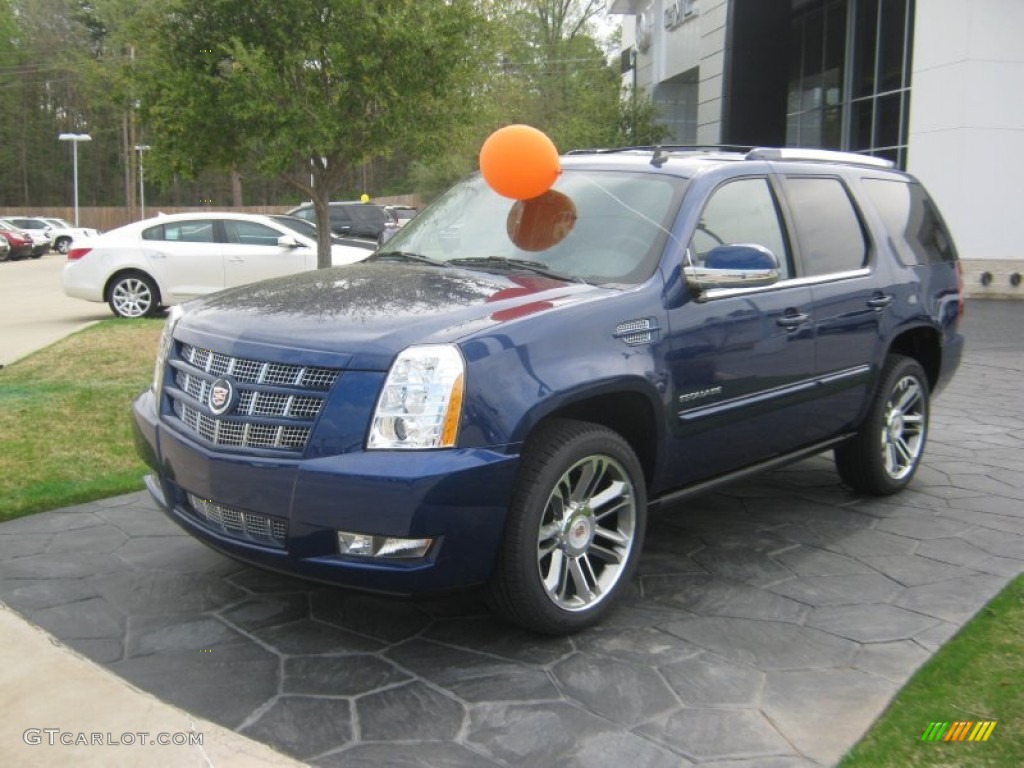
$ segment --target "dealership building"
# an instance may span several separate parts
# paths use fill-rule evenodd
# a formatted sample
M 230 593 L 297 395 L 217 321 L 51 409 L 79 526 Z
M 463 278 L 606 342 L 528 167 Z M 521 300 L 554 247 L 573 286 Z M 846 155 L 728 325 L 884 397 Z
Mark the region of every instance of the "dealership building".
M 965 283 L 971 295 L 1024 296 L 1024 242 L 1011 223 L 1024 214 L 1024 44 L 1024 0 L 627 0 L 609 0 L 609 11 L 623 16 L 623 81 L 651 97 L 669 134 L 665 144 L 693 145 L 794 146 L 839 149 L 887 158 L 920 178 L 937 201 L 954 234 L 964 266 Z

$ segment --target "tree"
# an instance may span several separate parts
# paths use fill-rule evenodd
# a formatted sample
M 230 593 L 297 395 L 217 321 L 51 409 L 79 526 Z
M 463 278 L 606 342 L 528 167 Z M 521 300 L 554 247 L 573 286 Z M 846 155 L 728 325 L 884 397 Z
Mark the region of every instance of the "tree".
M 248 164 L 263 173 L 277 175 L 312 201 L 317 212 L 319 267 L 330 266 L 330 235 L 327 205 L 340 180 L 361 164 L 398 148 L 419 155 L 444 145 L 448 131 L 473 105 L 465 96 L 477 68 L 471 43 L 478 18 L 472 0 L 289 0 L 168 0 L 139 29 L 141 40 L 134 81 L 153 149 L 149 156 L 155 172 L 191 175 L 206 167 L 228 170 Z

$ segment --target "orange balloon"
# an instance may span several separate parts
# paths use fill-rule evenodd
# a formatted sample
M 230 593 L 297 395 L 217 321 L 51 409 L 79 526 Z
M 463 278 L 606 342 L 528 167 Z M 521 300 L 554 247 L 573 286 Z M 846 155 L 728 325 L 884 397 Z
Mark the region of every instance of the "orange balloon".
M 527 200 L 537 197 L 547 191 L 555 181 L 560 171 L 558 152 L 554 144 L 546 134 L 530 126 L 515 123 L 500 129 L 490 135 L 481 148 L 479 159 L 481 173 L 488 184 L 498 194 L 517 200 Z
M 541 195 L 531 199 L 517 201 L 512 207 L 508 215 L 506 224 L 509 237 L 514 244 L 522 250 L 534 252 L 545 250 L 562 241 L 574 227 L 577 217 L 575 205 L 570 198 L 558 191 L 549 190 Z

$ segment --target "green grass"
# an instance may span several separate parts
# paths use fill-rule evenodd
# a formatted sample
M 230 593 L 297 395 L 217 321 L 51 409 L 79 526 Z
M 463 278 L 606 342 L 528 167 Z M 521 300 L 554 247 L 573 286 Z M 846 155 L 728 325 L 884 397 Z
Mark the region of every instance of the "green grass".
M 140 489 L 145 467 L 136 455 L 131 432 L 130 401 L 150 383 L 162 320 L 123 321 L 112 318 L 75 334 L 0 370 L 0 433 L 4 449 L 0 453 L 0 521 Z
M 1024 576 L 1020 576 L 1008 586 L 916 673 L 869 732 L 841 763 L 841 768 L 915 768 L 919 767 L 1016 768 L 1024 764 Z M 921 737 L 930 722 L 974 721 L 995 720 L 997 724 L 988 741 L 979 743 L 963 742 L 921 742 Z

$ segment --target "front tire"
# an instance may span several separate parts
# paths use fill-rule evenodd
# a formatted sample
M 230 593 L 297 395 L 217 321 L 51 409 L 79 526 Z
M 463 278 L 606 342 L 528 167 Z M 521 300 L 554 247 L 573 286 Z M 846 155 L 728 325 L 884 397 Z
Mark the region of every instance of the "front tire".
M 62 237 L 57 240 L 55 244 L 55 248 L 57 252 L 63 255 L 66 255 L 70 249 L 72 240 L 68 237 Z
M 890 355 L 884 366 L 877 391 L 867 416 L 855 438 L 834 450 L 835 460 L 841 479 L 854 490 L 863 494 L 881 496 L 894 494 L 909 484 L 919 466 L 926 442 L 930 409 L 928 378 L 917 360 L 899 355 Z
M 523 461 L 509 508 L 505 534 L 490 589 L 493 608 L 510 621 L 533 631 L 556 635 L 572 633 L 599 622 L 630 583 L 642 546 L 646 520 L 646 493 L 643 472 L 633 450 L 619 434 L 603 426 L 585 422 L 556 420 L 540 428 L 527 442 L 523 452 Z
M 159 307 L 159 294 L 155 284 L 152 279 L 141 273 L 134 272 L 119 275 L 114 278 L 107 291 L 108 303 L 114 315 L 123 318 L 137 318 L 154 316 Z

